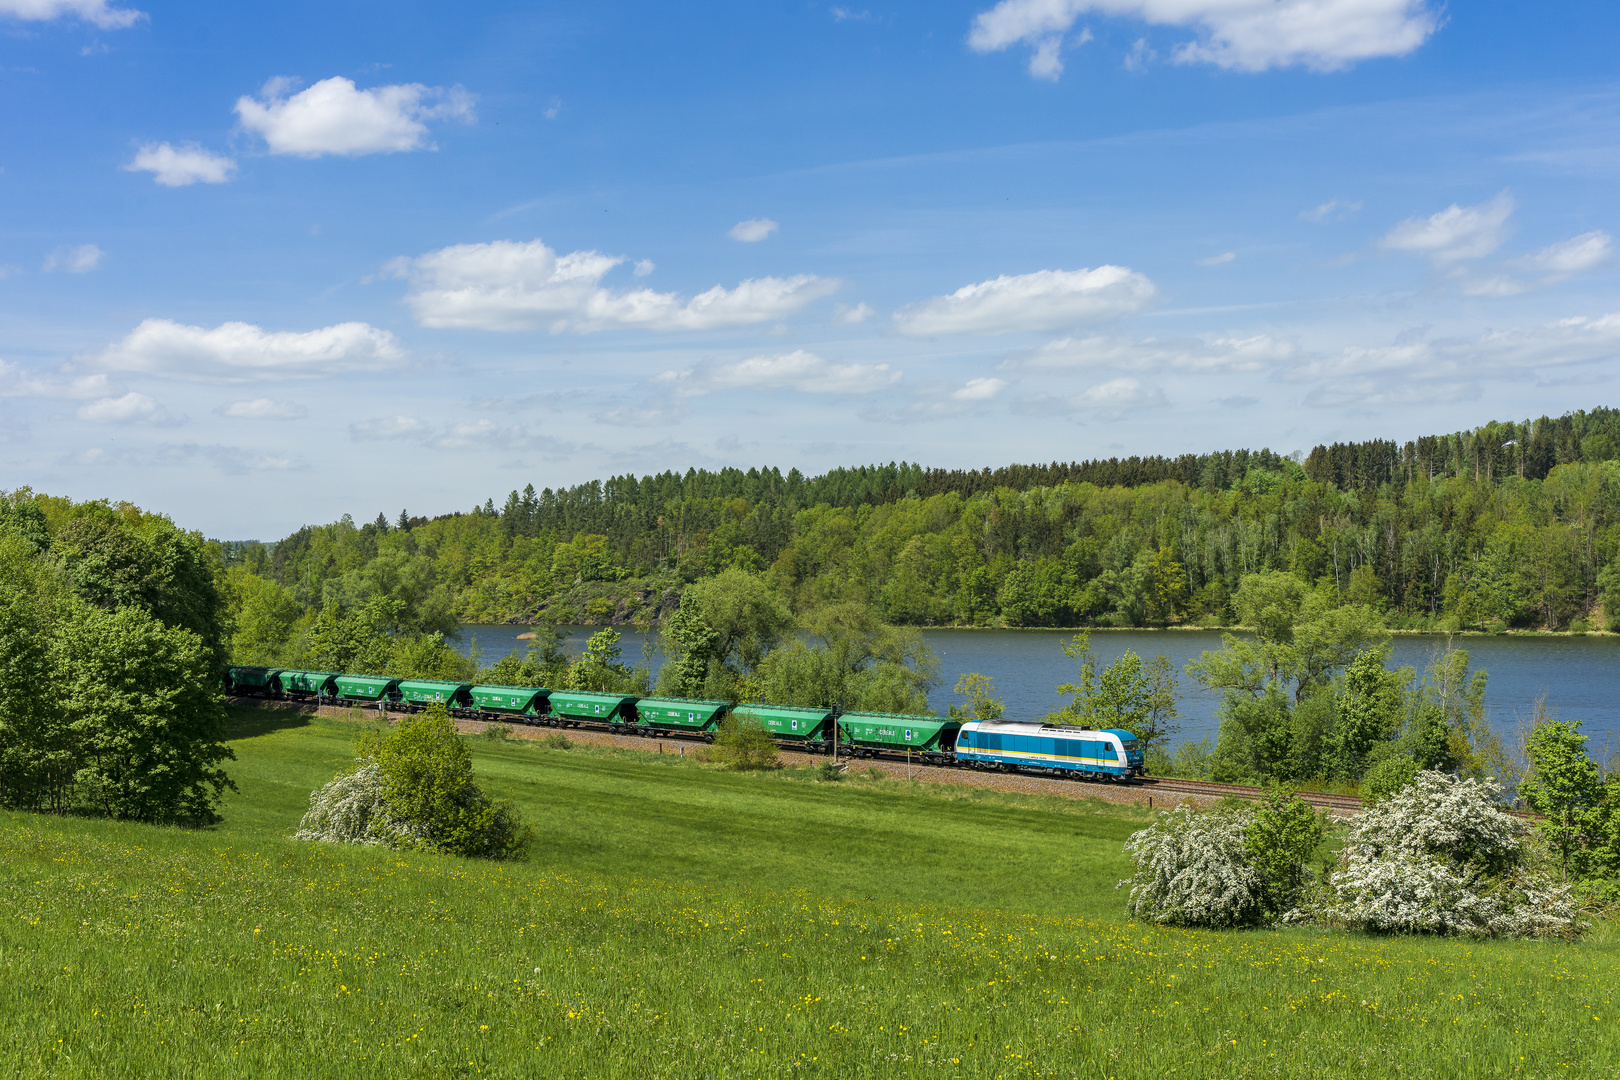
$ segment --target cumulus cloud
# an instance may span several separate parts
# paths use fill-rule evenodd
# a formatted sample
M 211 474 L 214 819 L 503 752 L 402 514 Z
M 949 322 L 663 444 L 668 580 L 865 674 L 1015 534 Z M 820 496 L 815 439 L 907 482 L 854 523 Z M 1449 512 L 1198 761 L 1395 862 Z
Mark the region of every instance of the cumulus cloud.
M 885 364 L 836 363 L 803 349 L 784 354 L 756 357 L 730 364 L 667 372 L 654 381 L 672 384 L 678 396 L 689 397 L 729 390 L 788 390 L 797 392 L 852 396 L 874 393 L 887 388 L 899 380 L 902 373 Z
M 895 312 L 894 321 L 898 331 L 910 335 L 987 334 L 1054 329 L 1138 312 L 1148 305 L 1157 293 L 1148 277 L 1120 266 L 1106 265 L 1073 271 L 1045 270 L 1023 275 L 1006 276 L 962 287 L 955 292 Z
M 840 304 L 835 307 L 835 320 L 839 323 L 847 325 L 854 325 L 866 322 L 875 315 L 874 309 L 864 301 L 852 306 Z
M 429 327 L 517 331 L 548 327 L 553 332 L 583 332 L 626 327 L 653 330 L 704 330 L 757 324 L 789 316 L 837 289 L 839 282 L 810 275 L 748 279 L 729 290 L 719 285 L 684 302 L 677 294 L 641 289 L 620 293 L 601 287 L 602 278 L 625 259 L 588 250 L 559 255 L 540 241 L 454 245 L 413 259 L 393 260 L 388 270 L 412 283 L 406 298 L 418 322 Z
M 120 341 L 90 359 L 104 368 L 192 379 L 226 381 L 296 377 L 322 377 L 349 371 L 378 370 L 398 365 L 406 355 L 393 334 L 357 321 L 305 332 L 266 331 L 255 325 L 232 321 L 212 329 L 181 324 L 167 319 L 146 319 Z
M 367 419 L 350 424 L 349 429 L 352 438 L 357 441 L 408 439 L 421 441 L 432 429 L 432 425 L 422 418 L 399 415 Z
M 1191 29 L 1197 37 L 1176 47 L 1172 56 L 1177 63 L 1210 63 L 1231 70 L 1254 72 L 1295 65 L 1318 71 L 1342 70 L 1364 59 L 1407 55 L 1423 44 L 1440 26 L 1440 18 L 1424 0 L 1004 0 L 974 17 L 967 41 L 971 49 L 984 54 L 1020 44 L 1033 49 L 1029 70 L 1034 77 L 1055 78 L 1062 71 L 1058 53 L 1077 20 L 1087 14 L 1136 20 L 1153 25 Z
M 963 386 L 951 392 L 950 398 L 956 402 L 971 403 L 989 401 L 998 397 L 1008 384 L 1005 380 L 997 378 L 982 377 L 968 380 Z
M 117 394 L 106 373 L 58 379 L 31 374 L 16 364 L 0 361 L 0 397 L 29 397 L 79 399 L 106 397 Z
M 71 273 L 86 273 L 98 268 L 104 256 L 103 252 L 96 244 L 87 244 L 71 247 L 59 247 L 46 256 L 42 266 L 44 272 L 61 271 Z
M 265 398 L 231 402 L 219 409 L 219 415 L 229 418 L 287 420 L 304 418 L 308 413 L 307 407 L 295 402 Z
M 1411 218 L 1396 225 L 1379 242 L 1384 249 L 1424 255 L 1439 264 L 1482 258 L 1495 252 L 1504 237 L 1506 223 L 1516 206 L 1511 196 L 1504 192 L 1486 202 L 1468 208 L 1455 204 L 1426 218 Z
M 117 29 L 126 28 L 147 17 L 146 13 L 136 10 L 111 7 L 106 0 L 0 0 L 0 17 L 8 17 L 24 21 L 48 21 L 58 18 L 75 17 L 102 29 Z
M 152 397 L 136 392 L 129 392 L 120 397 L 108 397 L 90 402 L 77 409 L 75 414 L 79 419 L 95 423 L 112 424 L 127 424 L 138 423 L 160 425 L 173 424 L 173 419 Z
M 1544 273 L 1554 278 L 1561 278 L 1596 269 L 1608 263 L 1612 257 L 1612 238 L 1604 231 L 1592 231 L 1549 246 L 1518 260 L 1518 264 L 1527 270 Z
M 775 221 L 768 218 L 746 220 L 739 222 L 729 230 L 729 234 L 732 238 L 741 242 L 751 243 L 761 241 L 778 231 L 780 225 Z
M 325 79 L 297 93 L 289 94 L 295 82 L 285 78 L 273 79 L 263 87 L 258 98 L 243 95 L 234 106 L 243 128 L 263 136 L 271 153 L 313 158 L 328 154 L 352 156 L 436 148 L 430 140 L 426 122 L 445 118 L 473 122 L 476 97 L 457 85 L 448 89 L 412 83 L 359 90 L 353 81 L 339 76 Z
M 632 270 L 635 277 L 644 277 L 652 274 L 655 270 L 655 263 L 649 259 L 637 260 Z
M 196 183 L 226 183 L 234 175 L 237 165 L 233 159 L 212 153 L 191 142 L 177 147 L 166 142 L 145 144 L 138 151 L 134 159 L 121 167 L 125 171 L 153 173 L 155 182 L 161 185 L 173 187 L 186 186 Z

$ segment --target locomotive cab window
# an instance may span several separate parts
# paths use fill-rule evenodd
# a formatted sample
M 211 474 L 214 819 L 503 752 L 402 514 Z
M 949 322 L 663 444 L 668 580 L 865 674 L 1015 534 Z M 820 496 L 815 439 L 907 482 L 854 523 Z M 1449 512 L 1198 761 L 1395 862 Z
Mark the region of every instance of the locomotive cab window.
M 1117 755 L 1114 746 L 1110 743 L 1100 743 L 1098 757 L 1110 760 L 1117 760 Z

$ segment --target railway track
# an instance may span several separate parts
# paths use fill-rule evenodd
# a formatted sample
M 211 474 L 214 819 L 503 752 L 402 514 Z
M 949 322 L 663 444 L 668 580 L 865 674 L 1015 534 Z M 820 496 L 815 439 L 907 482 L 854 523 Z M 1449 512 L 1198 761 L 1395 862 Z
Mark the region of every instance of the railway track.
M 1265 797 L 1265 789 L 1253 786 L 1163 778 L 1143 777 L 1135 782 L 1139 785 L 1160 791 L 1220 798 L 1229 796 L 1255 800 Z M 1360 812 L 1363 808 L 1363 801 L 1356 796 L 1300 791 L 1298 797 L 1309 804 L 1343 812 Z
M 1100 781 L 1074 773 L 1051 773 L 1043 769 L 1022 769 L 998 774 L 951 765 L 929 764 L 917 759 L 909 764 L 913 772 L 944 776 L 1003 776 L 1074 783 L 1078 786 L 1099 786 L 1121 791 L 1137 790 L 1149 794 L 1156 792 L 1212 798 L 1234 797 L 1258 801 L 1265 796 L 1265 789 L 1253 786 L 1166 778 L 1146 777 L 1123 783 Z M 700 735 L 677 731 L 654 735 L 650 731 L 608 732 L 605 725 L 587 725 L 585 729 L 631 746 L 653 741 L 703 744 L 708 741 Z M 1343 814 L 1360 812 L 1364 806 L 1359 797 L 1301 791 L 1298 796 L 1305 802 Z M 323 707 L 253 698 L 226 698 L 233 703 L 286 708 L 337 715 L 349 710 L 336 707 Z M 831 755 L 778 741 L 778 750 L 813 760 L 827 760 Z M 902 755 L 871 755 L 868 759 L 893 765 L 906 761 Z M 840 745 L 839 760 L 853 766 L 858 759 L 852 751 Z M 548 729 L 546 725 L 518 724 L 537 733 Z M 463 721 L 482 725 L 488 721 Z

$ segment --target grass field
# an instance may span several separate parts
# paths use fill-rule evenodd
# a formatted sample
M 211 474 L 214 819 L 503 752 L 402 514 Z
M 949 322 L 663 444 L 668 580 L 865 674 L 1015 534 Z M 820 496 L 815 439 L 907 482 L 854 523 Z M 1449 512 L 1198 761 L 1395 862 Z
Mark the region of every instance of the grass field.
M 287 841 L 312 789 L 348 761 L 354 726 L 287 713 L 237 712 L 236 783 L 222 827 L 198 833 L 12 814 L 0 816 L 0 1066 L 5 1075 L 675 1077 L 1083 1076 L 1599 1076 L 1620 1073 L 1619 948 L 1606 928 L 1584 943 L 1480 943 L 1360 936 L 1296 930 L 1225 934 L 1169 930 L 1125 922 L 1115 881 L 1128 871 L 1119 844 L 1146 816 L 1126 807 L 873 780 L 815 783 L 808 773 L 742 777 L 699 767 L 690 757 L 474 740 L 475 762 L 489 790 L 518 802 L 542 834 L 528 862 L 510 866 Z

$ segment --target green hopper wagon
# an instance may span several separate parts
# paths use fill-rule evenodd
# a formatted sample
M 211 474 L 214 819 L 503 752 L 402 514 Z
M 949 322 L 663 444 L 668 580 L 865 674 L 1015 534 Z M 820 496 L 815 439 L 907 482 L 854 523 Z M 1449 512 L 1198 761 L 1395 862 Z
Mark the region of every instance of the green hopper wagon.
M 735 714 L 741 721 L 752 717 L 762 723 L 772 738 L 787 742 L 804 744 L 805 748 L 814 752 L 826 749 L 830 738 L 833 713 L 831 709 L 748 704 L 736 707 Z
M 279 679 L 283 695 L 290 698 L 298 699 L 313 696 L 319 698 L 339 696 L 334 679 L 338 678 L 338 673 L 314 671 L 289 670 L 280 672 Z
M 398 699 L 408 711 L 414 713 L 434 704 L 442 704 L 452 711 L 474 708 L 474 701 L 471 695 L 472 684 L 449 681 L 427 680 L 402 680 L 397 685 Z
M 646 698 L 636 702 L 636 710 L 641 724 L 651 729 L 654 735 L 675 732 L 712 735 L 728 707 L 726 702 L 675 698 Z
M 492 685 L 475 685 L 469 688 L 473 706 L 482 717 L 495 716 L 516 718 L 525 723 L 536 723 L 549 711 L 547 704 L 551 691 L 546 688 L 526 688 Z
M 245 666 L 234 666 L 227 669 L 226 682 L 227 692 L 239 696 L 271 696 L 280 691 L 276 679 L 281 669 Z
M 944 763 L 951 760 L 961 722 L 957 720 L 935 716 L 867 713 L 844 713 L 838 719 L 841 742 L 846 740 L 854 746 L 856 757 L 877 756 L 881 754 L 915 755 L 925 763 Z
M 375 704 L 382 706 L 397 699 L 397 688 L 400 680 L 383 677 L 348 675 L 337 675 L 334 679 L 339 698 L 346 704 Z
M 555 726 L 566 724 L 577 727 L 584 723 L 605 725 L 615 732 L 635 728 L 637 696 L 586 692 L 555 692 L 550 695 L 549 703 Z

